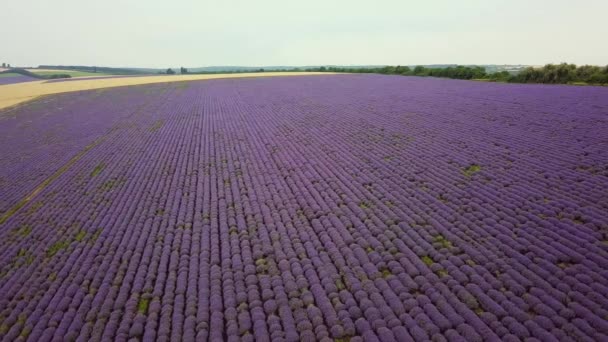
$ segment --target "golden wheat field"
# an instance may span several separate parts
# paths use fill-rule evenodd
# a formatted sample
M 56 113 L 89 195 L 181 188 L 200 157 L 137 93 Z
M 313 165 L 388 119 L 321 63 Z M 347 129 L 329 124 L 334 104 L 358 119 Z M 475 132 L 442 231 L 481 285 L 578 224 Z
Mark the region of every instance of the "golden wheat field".
M 266 73 L 247 73 L 225 74 L 185 75 L 159 76 L 147 76 L 95 79 L 84 78 L 62 82 L 35 81 L 4 85 L 0 85 L 0 109 L 12 106 L 23 102 L 28 101 L 40 96 L 68 92 L 105 88 L 147 84 L 169 82 L 174 82 L 200 80 L 228 78 L 263 77 L 286 76 L 331 74 L 332 73 L 291 72 L 268 72 Z

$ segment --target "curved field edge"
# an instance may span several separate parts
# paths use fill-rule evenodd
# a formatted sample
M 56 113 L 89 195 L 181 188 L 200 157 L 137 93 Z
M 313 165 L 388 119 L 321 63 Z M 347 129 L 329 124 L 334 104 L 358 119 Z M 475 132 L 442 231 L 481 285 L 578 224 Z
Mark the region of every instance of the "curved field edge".
M 105 88 L 159 83 L 203 80 L 233 78 L 266 77 L 287 76 L 316 75 L 333 74 L 335 73 L 309 72 L 269 72 L 267 73 L 218 74 L 206 75 L 182 75 L 166 76 L 132 77 L 97 79 L 84 79 L 80 81 L 49 83 L 45 81 L 29 82 L 26 84 L 11 84 L 2 86 L 0 94 L 0 109 L 11 107 L 33 99 L 39 96 L 44 95 Z

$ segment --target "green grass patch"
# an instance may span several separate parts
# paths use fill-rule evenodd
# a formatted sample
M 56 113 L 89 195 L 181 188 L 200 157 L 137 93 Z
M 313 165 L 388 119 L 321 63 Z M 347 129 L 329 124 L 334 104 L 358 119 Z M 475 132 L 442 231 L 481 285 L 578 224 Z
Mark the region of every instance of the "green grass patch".
M 50 246 L 46 253 L 47 257 L 52 257 L 60 251 L 60 250 L 65 249 L 69 246 L 69 242 L 67 241 L 61 240 L 54 243 L 54 244 Z
M 260 258 L 255 261 L 256 266 L 262 266 L 267 264 L 267 262 L 265 258 Z
M 87 232 L 84 230 L 80 230 L 77 234 L 74 239 L 75 241 L 80 242 L 86 237 Z
M 28 339 L 27 338 L 31 332 L 31 328 L 29 327 L 24 327 L 21 332 L 19 336 L 24 339 Z
M 420 259 L 428 266 L 432 265 L 434 262 L 434 261 L 431 257 L 427 256 L 424 256 Z
M 103 163 L 101 163 L 97 165 L 90 174 L 90 177 L 94 177 L 98 175 L 98 174 L 102 172 L 105 167 L 105 164 Z
M 380 270 L 382 278 L 386 279 L 392 275 L 393 275 L 389 269 L 387 268 L 383 268 Z
M 137 308 L 138 312 L 144 315 L 146 315 L 147 314 L 149 305 L 150 299 L 146 298 L 140 298 L 138 302 Z
M 474 174 L 480 171 L 481 171 L 481 166 L 477 164 L 472 164 L 467 167 L 463 169 L 463 174 L 468 177 L 470 177 Z
M 363 209 L 367 209 L 371 207 L 371 204 L 365 201 L 363 201 L 359 203 L 359 207 Z
M 449 248 L 453 246 L 452 243 L 443 236 L 442 235 L 439 235 L 435 236 L 435 241 L 440 243 L 444 248 Z

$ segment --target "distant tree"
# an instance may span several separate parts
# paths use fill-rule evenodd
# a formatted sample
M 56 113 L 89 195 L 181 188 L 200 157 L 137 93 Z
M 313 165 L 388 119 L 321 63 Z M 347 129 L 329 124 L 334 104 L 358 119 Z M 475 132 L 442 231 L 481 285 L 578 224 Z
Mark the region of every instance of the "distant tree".
M 608 76 L 607 74 L 603 74 L 600 72 L 598 72 L 593 74 L 588 77 L 587 82 L 591 83 L 592 84 L 608 84 Z
M 168 68 L 166 72 L 166 74 L 175 74 L 175 70 L 174 72 L 171 68 Z
M 413 74 L 416 75 L 423 75 L 427 69 L 422 66 L 416 66 L 413 71 Z
M 604 67 L 601 67 L 603 68 L 598 67 L 598 70 L 591 75 L 590 76 L 588 82 L 590 83 L 608 85 L 608 65 Z
M 93 72 L 96 73 L 97 73 L 97 68 L 95 65 L 93 68 Z
M 505 70 L 488 75 L 488 79 L 495 81 L 507 82 L 510 79 L 511 75 L 508 71 L 503 71 Z
M 321 66 L 319 69 L 320 72 L 325 72 L 327 70 L 325 66 Z
M 264 72 L 265 71 L 264 68 L 261 68 L 257 71 L 260 72 Z
M 187 74 L 188 72 L 189 71 L 185 68 L 184 67 L 180 67 L 180 73 L 183 74 Z
M 7 63 L 7 68 L 11 68 L 10 62 L 8 65 Z
M 5 68 L 6 67 L 6 63 L 2 63 L 2 67 Z
M 380 73 L 385 74 L 393 74 L 397 73 L 396 70 L 396 68 L 392 66 L 386 66 L 380 69 Z

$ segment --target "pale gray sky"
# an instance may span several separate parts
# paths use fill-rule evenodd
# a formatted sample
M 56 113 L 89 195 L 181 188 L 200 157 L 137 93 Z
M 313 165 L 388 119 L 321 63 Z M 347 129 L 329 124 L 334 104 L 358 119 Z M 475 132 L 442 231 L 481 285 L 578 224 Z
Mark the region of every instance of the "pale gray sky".
M 608 64 L 607 24 L 608 0 L 492 0 L 366 1 L 308 0 L 304 1 L 274 0 L 225 1 L 185 0 L 0 0 L 0 61 L 20 65 L 54 64 L 145 67 L 233 65 L 308 65 L 331 64 L 349 65 L 368 64 L 540 64 L 566 62 L 580 64 Z

